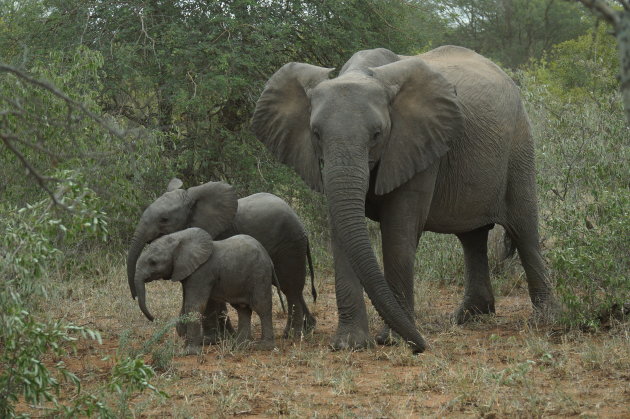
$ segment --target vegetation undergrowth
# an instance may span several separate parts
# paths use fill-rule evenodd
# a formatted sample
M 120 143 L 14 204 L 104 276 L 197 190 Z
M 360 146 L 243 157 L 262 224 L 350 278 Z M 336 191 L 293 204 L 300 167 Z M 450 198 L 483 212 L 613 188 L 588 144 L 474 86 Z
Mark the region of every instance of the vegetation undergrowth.
M 111 371 L 109 380 L 100 389 L 90 393 L 82 392 L 81 381 L 78 376 L 69 370 L 63 360 L 76 352 L 77 343 L 82 340 L 93 340 L 101 344 L 101 334 L 97 331 L 62 320 L 51 318 L 38 311 L 38 301 L 49 297 L 47 281 L 55 266 L 64 263 L 64 252 L 60 249 L 65 241 L 77 244 L 85 240 L 102 240 L 107 238 L 106 214 L 102 212 L 98 198 L 83 182 L 75 172 L 63 171 L 55 175 L 63 179 L 55 197 L 65 209 L 56 208 L 48 198 L 18 209 L 14 207 L 0 207 L 0 225 L 5 234 L 0 236 L 0 252 L 3 256 L 0 271 L 0 364 L 2 368 L 0 375 L 0 417 L 16 417 L 16 405 L 22 402 L 34 409 L 42 409 L 46 415 L 118 417 L 128 415 L 128 400 L 131 395 L 148 389 L 162 395 L 167 395 L 149 383 L 155 373 L 139 356 L 118 358 Z M 60 390 L 68 391 L 70 386 L 76 393 L 71 402 L 59 402 Z M 119 395 L 115 405 L 108 400 L 111 393 Z
M 518 73 L 537 141 L 538 182 L 543 242 L 557 291 L 566 308 L 562 321 L 571 326 L 594 328 L 603 323 L 608 324 L 611 316 L 621 320 L 630 313 L 630 261 L 627 256 L 630 245 L 630 191 L 628 187 L 630 150 L 630 129 L 625 121 L 616 81 L 618 63 L 614 41 L 602 24 L 586 34 L 555 46 L 546 58 L 532 63 L 528 69 Z
M 630 258 L 629 129 L 623 118 L 616 77 L 619 65 L 613 38 L 575 5 L 552 0 L 474 1 L 254 1 L 248 0 L 165 2 L 127 1 L 124 8 L 99 0 L 26 0 L 0 3 L 0 64 L 9 64 L 37 82 L 9 72 L 0 72 L 0 417 L 29 415 L 129 417 L 157 404 L 165 414 L 163 388 L 183 381 L 191 384 L 219 416 L 252 412 L 274 415 L 309 415 L 324 402 L 304 396 L 314 389 L 327 392 L 338 415 L 412 415 L 421 412 L 511 416 L 573 415 L 586 403 L 568 389 L 549 395 L 535 391 L 541 376 L 553 385 L 576 381 L 584 371 L 623 386 L 627 365 Z M 325 198 L 309 189 L 291 169 L 278 165 L 249 131 L 249 119 L 266 79 L 288 61 L 338 68 L 357 50 L 384 47 L 401 54 L 412 54 L 448 43 L 471 47 L 504 66 L 519 85 L 531 120 L 536 143 L 542 247 L 558 297 L 564 307 L 562 335 L 536 335 L 519 316 L 512 324 L 499 312 L 463 329 L 450 324 L 446 312 L 460 302 L 452 289 L 461 286 L 464 273 L 462 251 L 456 237 L 424 233 L 416 257 L 416 316 L 433 345 L 425 358 L 410 358 L 405 348 L 379 348 L 363 353 L 329 353 L 325 348 L 336 323 L 334 297 L 313 306 L 319 322 L 314 334 L 296 343 L 279 339 L 283 347 L 268 358 L 244 351 L 228 339 L 193 360 L 193 366 L 177 359 L 180 340 L 173 336 L 174 319 L 139 323 L 125 287 L 124 256 L 134 225 L 145 206 L 162 193 L 171 177 L 179 176 L 187 187 L 211 180 L 224 180 L 234 185 L 241 196 L 265 190 L 284 198 L 296 211 L 307 227 L 316 270 L 316 286 L 332 295 L 334 273 Z M 503 266 L 492 249 L 496 302 L 517 302 L 526 291 L 525 277 L 515 258 Z M 106 366 L 98 377 L 76 373 L 69 360 L 85 357 L 84 349 L 102 342 L 118 345 L 93 363 Z M 173 385 L 181 400 L 166 412 L 175 416 L 195 416 L 198 401 Z M 386 393 L 406 401 L 411 411 L 370 391 L 369 380 L 375 380 Z M 165 288 L 156 304 L 176 312 L 177 293 Z M 380 254 L 378 224 L 369 222 L 369 232 Z M 362 371 L 372 363 L 390 369 L 386 375 Z M 422 411 L 422 399 L 435 396 L 439 407 Z M 378 316 L 369 305 L 370 328 L 380 327 Z M 585 338 L 584 331 L 610 331 Z M 530 310 L 529 304 L 504 309 Z M 252 370 L 238 371 L 238 362 Z M 365 394 L 368 401 L 353 403 Z

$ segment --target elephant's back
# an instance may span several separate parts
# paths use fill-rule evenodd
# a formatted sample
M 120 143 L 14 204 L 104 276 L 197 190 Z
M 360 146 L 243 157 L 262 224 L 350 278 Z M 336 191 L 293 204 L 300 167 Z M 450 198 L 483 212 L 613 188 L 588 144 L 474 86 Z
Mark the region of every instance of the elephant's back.
M 238 234 L 225 239 L 214 242 L 215 251 L 210 262 L 216 264 L 220 278 L 230 284 L 229 287 L 236 288 L 246 287 L 250 285 L 247 281 L 258 278 L 270 278 L 271 273 L 273 266 L 269 256 L 259 241 L 251 236 L 243 234 Z M 240 282 L 242 282 L 241 287 L 235 287 Z
M 238 233 L 246 234 L 258 240 L 267 251 L 272 256 L 285 247 L 298 243 L 305 243 L 306 233 L 302 224 L 296 213 L 285 201 L 273 194 L 262 192 L 245 197 L 238 200 L 238 208 L 234 223 Z
M 510 173 L 516 166 L 530 168 L 533 155 L 532 140 L 527 116 L 521 100 L 519 89 L 506 73 L 490 60 L 466 48 L 450 46 L 444 46 L 420 55 L 426 62 L 454 85 L 464 118 L 465 134 L 451 143 L 449 151 L 440 164 L 440 171 L 428 223 L 435 231 L 443 231 L 442 225 L 460 225 L 462 229 L 500 221 L 505 213 L 505 199 Z
M 507 111 L 512 113 L 520 104 L 520 94 L 518 88 L 509 76 L 496 64 L 479 54 L 467 48 L 447 45 L 440 47 L 418 56 L 447 79 L 455 88 L 458 97 L 465 107 L 472 107 L 471 111 L 494 112 L 500 114 Z

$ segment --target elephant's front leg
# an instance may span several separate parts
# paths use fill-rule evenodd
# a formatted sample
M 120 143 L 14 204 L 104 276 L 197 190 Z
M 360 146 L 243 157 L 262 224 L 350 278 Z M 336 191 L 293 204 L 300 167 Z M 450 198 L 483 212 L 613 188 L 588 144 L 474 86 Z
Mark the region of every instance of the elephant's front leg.
M 206 305 L 210 291 L 204 287 L 201 289 L 189 283 L 185 285 L 185 297 L 183 307 L 184 314 L 195 313 L 199 313 L 199 318 L 192 320 L 188 320 L 185 324 L 185 331 L 184 335 L 185 343 L 184 353 L 188 354 L 196 354 L 201 352 L 203 341 L 203 333 L 202 329 L 201 318 L 206 309 Z
M 415 224 L 409 225 L 402 225 L 397 218 L 382 220 L 381 225 L 383 260 L 385 277 L 401 307 L 407 312 L 412 322 L 414 321 L 414 270 L 415 256 L 418 240 L 418 233 Z M 386 345 L 391 345 L 397 343 L 388 325 L 384 325 L 376 337 L 376 343 Z
M 208 299 L 202 320 L 202 324 L 204 337 L 204 343 L 211 344 L 216 344 L 221 339 L 234 334 L 235 332 L 227 313 L 227 308 L 225 303 Z
M 410 320 L 414 323 L 414 274 L 415 256 L 419 239 L 428 216 L 434 192 L 437 166 L 428 169 L 422 176 L 418 175 L 403 186 L 389 194 L 378 206 L 378 214 L 381 232 L 384 272 L 385 277 L 401 307 L 408 313 Z M 386 345 L 395 344 L 396 340 L 388 326 L 384 325 L 376 337 L 377 343 Z
M 335 270 L 335 289 L 338 312 L 338 326 L 337 331 L 331 343 L 332 348 L 336 350 L 343 349 L 359 349 L 368 347 L 371 343 L 368 328 L 368 318 L 363 293 L 363 288 L 338 240 L 333 239 L 333 251 Z

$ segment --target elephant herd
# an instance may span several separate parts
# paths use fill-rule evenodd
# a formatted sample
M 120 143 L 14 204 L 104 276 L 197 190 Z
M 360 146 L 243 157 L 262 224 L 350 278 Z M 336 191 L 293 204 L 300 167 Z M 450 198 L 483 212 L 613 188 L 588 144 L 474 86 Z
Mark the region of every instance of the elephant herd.
M 356 52 L 333 78 L 333 69 L 301 63 L 287 63 L 268 79 L 250 122 L 255 135 L 279 161 L 293 168 L 311 188 L 327 197 L 334 261 L 338 327 L 330 345 L 335 349 L 363 349 L 372 343 L 393 344 L 400 336 L 415 353 L 424 351 L 427 345 L 414 324 L 414 264 L 418 242 L 424 231 L 455 234 L 463 247 L 465 267 L 463 301 L 452 316 L 459 325 L 480 314 L 493 313 L 496 309 L 489 273 L 487 251 L 488 232 L 496 224 L 502 225 L 517 250 L 523 266 L 536 321 L 553 321 L 559 310 L 540 250 L 533 141 L 529 123 L 517 86 L 497 65 L 469 49 L 447 45 L 416 56 L 401 56 L 383 48 Z M 142 215 L 132 239 L 127 260 L 129 287 L 145 315 L 152 318 L 146 306 L 145 283 L 159 278 L 181 281 L 184 291 L 182 313 L 200 312 L 200 320 L 177 326 L 190 352 L 198 351 L 202 343 L 214 343 L 225 333 L 234 333 L 239 340 L 250 340 L 250 317 L 253 309 L 262 319 L 262 340 L 255 345 L 266 348 L 273 347 L 271 321 L 271 289 L 275 276 L 278 289 L 286 296 L 288 316 L 284 337 L 310 332 L 317 324 L 303 297 L 307 261 L 310 271 L 312 296 L 316 298 L 308 237 L 295 212 L 281 199 L 265 192 L 238 199 L 233 188 L 224 182 L 212 182 L 182 190 L 180 181 L 174 178 L 163 195 L 150 205 Z M 384 267 L 380 268 L 368 237 L 365 216 L 380 223 Z M 369 336 L 364 289 L 385 324 L 374 339 Z M 235 333 L 226 312 L 226 302 L 238 311 L 238 328 Z

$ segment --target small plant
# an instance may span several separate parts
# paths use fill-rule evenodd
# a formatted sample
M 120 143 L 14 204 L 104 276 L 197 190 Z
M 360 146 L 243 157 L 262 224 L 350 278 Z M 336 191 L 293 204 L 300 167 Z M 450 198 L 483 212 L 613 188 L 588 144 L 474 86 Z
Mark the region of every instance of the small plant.
M 491 377 L 500 385 L 515 385 L 524 383 L 526 381 L 526 377 L 536 363 L 535 361 L 530 360 L 526 360 L 526 361 L 519 363 L 515 366 L 504 369 L 499 372 L 495 374 L 491 374 Z
M 346 367 L 330 378 L 330 384 L 333 389 L 333 393 L 337 395 L 343 395 L 355 393 L 357 392 L 357 386 L 355 380 L 356 373 L 352 368 Z
M 51 368 L 42 362 L 44 355 L 51 354 L 58 358 L 65 356 L 74 349 L 74 344 L 79 337 L 89 338 L 100 342 L 100 334 L 89 329 L 56 321 L 47 323 L 36 320 L 24 307 L 19 295 L 14 290 L 0 294 L 0 304 L 3 310 L 0 320 L 0 340 L 2 347 L 0 354 L 0 364 L 2 368 L 0 375 L 0 417 L 13 417 L 15 413 L 15 406 L 21 395 L 27 403 L 41 404 L 46 401 L 53 406 L 47 409 L 52 412 L 62 410 L 62 406 L 57 400 L 62 382 L 70 382 L 79 392 L 80 382 L 77 376 L 67 369 L 63 361 L 58 361 Z
M 129 399 L 135 393 L 150 390 L 163 397 L 168 397 L 167 394 L 159 390 L 148 381 L 155 376 L 155 372 L 150 366 L 145 364 L 142 358 L 124 358 L 118 361 L 111 371 L 111 379 L 107 387 L 112 392 L 119 395 L 117 405 L 118 417 L 125 417 L 131 414 L 129 407 Z
M 90 329 L 65 322 L 47 319 L 37 313 L 38 298 L 47 295 L 44 279 L 50 269 L 64 261 L 64 253 L 60 250 L 66 238 L 77 244 L 79 237 L 105 238 L 107 234 L 105 215 L 99 208 L 99 201 L 91 190 L 83 185 L 82 178 L 76 172 L 64 171 L 57 174 L 63 178 L 56 196 L 57 202 L 67 208 L 59 213 L 49 200 L 42 200 L 17 210 L 0 206 L 0 224 L 8 233 L 0 236 L 0 252 L 2 259 L 0 270 L 0 417 L 16 417 L 16 403 L 21 399 L 46 411 L 46 415 L 87 416 L 97 414 L 101 417 L 117 417 L 105 401 L 104 390 L 91 394 L 81 394 L 81 380 L 69 370 L 63 361 L 56 361 L 51 365 L 42 361 L 47 355 L 59 360 L 75 351 L 78 339 L 90 339 L 101 343 L 100 333 Z M 162 394 L 148 382 L 156 373 L 139 358 L 123 358 L 115 365 L 107 390 L 121 394 L 124 405 L 119 403 L 119 412 L 128 412 L 126 402 L 131 394 L 148 388 Z M 59 400 L 63 382 L 69 384 L 77 393 L 70 404 Z M 7 212 L 12 216 L 4 217 Z

